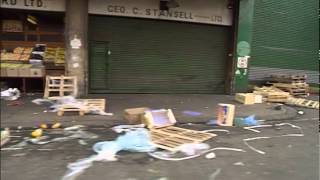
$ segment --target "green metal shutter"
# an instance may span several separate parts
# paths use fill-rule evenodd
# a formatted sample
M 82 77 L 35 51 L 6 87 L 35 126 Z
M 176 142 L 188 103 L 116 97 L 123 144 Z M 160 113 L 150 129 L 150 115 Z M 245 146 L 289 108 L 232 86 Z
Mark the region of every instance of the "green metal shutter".
M 103 42 L 95 41 L 91 41 L 93 42 L 89 42 L 89 56 L 96 61 L 89 61 L 89 73 L 90 71 L 89 80 L 89 90 L 91 91 L 100 90 L 104 90 L 108 88 L 108 73 L 106 70 L 108 69 L 107 56 L 108 44 Z
M 256 0 L 255 3 L 253 29 L 253 36 L 251 60 L 251 66 L 249 72 L 249 76 L 251 81 L 264 79 L 266 77 L 271 73 L 304 73 L 308 74 L 309 83 L 319 83 L 319 61 L 318 57 L 319 45 L 319 19 L 318 14 L 319 0 L 313 0 L 304 1 L 300 0 Z
M 207 25 L 143 19 L 100 16 L 90 16 L 89 20 L 90 28 L 89 38 L 92 41 L 96 40 L 109 42 L 109 49 L 111 53 L 109 56 L 108 89 L 106 92 L 117 93 L 224 93 L 225 83 L 225 75 L 227 52 L 228 47 L 229 27 Z

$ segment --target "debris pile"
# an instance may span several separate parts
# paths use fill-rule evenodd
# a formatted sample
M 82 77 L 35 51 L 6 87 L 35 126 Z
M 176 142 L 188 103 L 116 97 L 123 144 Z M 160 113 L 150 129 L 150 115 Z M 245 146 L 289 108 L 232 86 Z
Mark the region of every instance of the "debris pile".
M 272 86 L 254 87 L 253 93 L 237 93 L 235 96 L 235 100 L 245 105 L 254 104 L 258 102 L 260 98 L 260 95 L 263 102 L 280 103 L 296 106 L 308 108 L 319 109 L 319 102 L 306 99 L 298 97 L 305 97 L 309 96 L 309 86 L 306 82 L 307 75 L 303 74 L 304 75 L 272 74 L 270 77 L 270 82 L 266 83 Z

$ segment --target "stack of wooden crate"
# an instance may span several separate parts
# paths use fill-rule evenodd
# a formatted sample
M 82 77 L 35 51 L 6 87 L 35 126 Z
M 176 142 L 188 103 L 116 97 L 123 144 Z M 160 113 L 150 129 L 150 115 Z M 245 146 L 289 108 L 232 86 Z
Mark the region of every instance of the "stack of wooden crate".
M 309 86 L 306 82 L 307 75 L 303 74 L 302 75 L 298 74 L 297 75 L 279 74 L 272 74 L 269 83 L 273 85 L 273 86 L 282 90 L 286 92 L 289 92 L 292 96 L 299 97 L 305 97 L 309 96 Z

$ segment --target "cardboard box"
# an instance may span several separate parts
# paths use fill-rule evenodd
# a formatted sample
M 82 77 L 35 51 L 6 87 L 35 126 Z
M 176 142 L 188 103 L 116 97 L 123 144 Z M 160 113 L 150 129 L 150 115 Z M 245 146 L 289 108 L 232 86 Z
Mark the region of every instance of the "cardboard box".
M 18 64 L 11 64 L 9 65 L 8 65 L 6 69 L 6 73 L 8 77 L 17 77 L 19 76 L 19 72 L 18 68 L 21 66 Z
M 160 128 L 174 125 L 176 122 L 176 120 L 173 113 L 171 109 L 160 109 L 158 110 L 154 110 L 146 111 L 144 115 L 143 123 L 150 129 L 155 128 Z
M 131 124 L 141 124 L 143 119 L 143 117 L 145 113 L 145 111 L 149 110 L 149 108 L 145 107 L 141 107 L 139 108 L 135 108 L 125 109 L 124 112 L 124 119 L 128 121 Z
M 231 104 L 218 104 L 217 115 L 217 121 L 219 125 L 224 126 L 233 126 L 233 123 L 235 111 L 235 106 Z
M 1 73 L 1 77 L 3 77 L 7 76 L 6 67 L 7 69 L 7 64 L 3 63 L 1 63 L 0 68 Z
M 31 67 L 30 70 L 30 77 L 41 77 L 45 76 L 45 72 L 43 67 Z
M 255 95 L 252 93 L 236 93 L 235 98 L 235 100 L 241 103 L 247 105 L 256 103 L 255 102 Z
M 26 64 L 27 65 L 22 65 L 19 69 L 19 76 L 22 77 L 29 77 L 30 75 L 30 69 L 32 65 Z

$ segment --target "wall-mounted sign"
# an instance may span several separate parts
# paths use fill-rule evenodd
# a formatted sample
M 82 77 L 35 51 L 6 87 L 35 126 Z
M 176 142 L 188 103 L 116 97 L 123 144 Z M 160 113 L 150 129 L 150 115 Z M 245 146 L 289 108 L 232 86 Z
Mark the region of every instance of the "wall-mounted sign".
M 229 26 L 232 25 L 232 9 L 228 8 L 229 4 L 229 0 L 175 0 L 178 7 L 174 8 L 169 8 L 169 11 L 163 11 L 159 10 L 160 0 L 135 0 L 137 1 L 129 0 L 89 0 L 89 8 L 88 13 L 93 14 L 134 17 L 166 20 L 181 21 L 199 23 L 223 25 Z M 65 11 L 65 4 L 66 0 L 0 0 L 0 4 L 1 8 L 26 9 L 48 11 Z
M 37 10 L 50 11 L 65 11 L 65 0 L 1 0 L 0 3 L 0 7 L 3 8 L 23 9 Z
M 246 57 L 238 57 L 237 66 L 237 68 L 247 68 L 248 66 L 248 62 L 249 56 L 244 56 Z
M 17 20 L 2 20 L 2 31 L 5 32 L 22 32 L 23 30 L 23 25 L 21 21 Z
M 70 45 L 72 49 L 80 49 L 80 48 L 82 45 L 81 40 L 75 37 L 75 38 L 70 41 Z
M 159 0 L 140 0 L 136 1 L 130 0 L 89 0 L 89 13 L 94 14 L 120 16 L 135 17 L 146 18 L 167 20 L 182 21 L 200 23 L 213 24 L 224 25 L 228 26 L 232 25 L 232 10 L 227 8 L 228 6 L 228 0 L 175 0 L 179 6 L 176 8 L 170 8 L 169 11 L 163 11 L 159 10 Z

